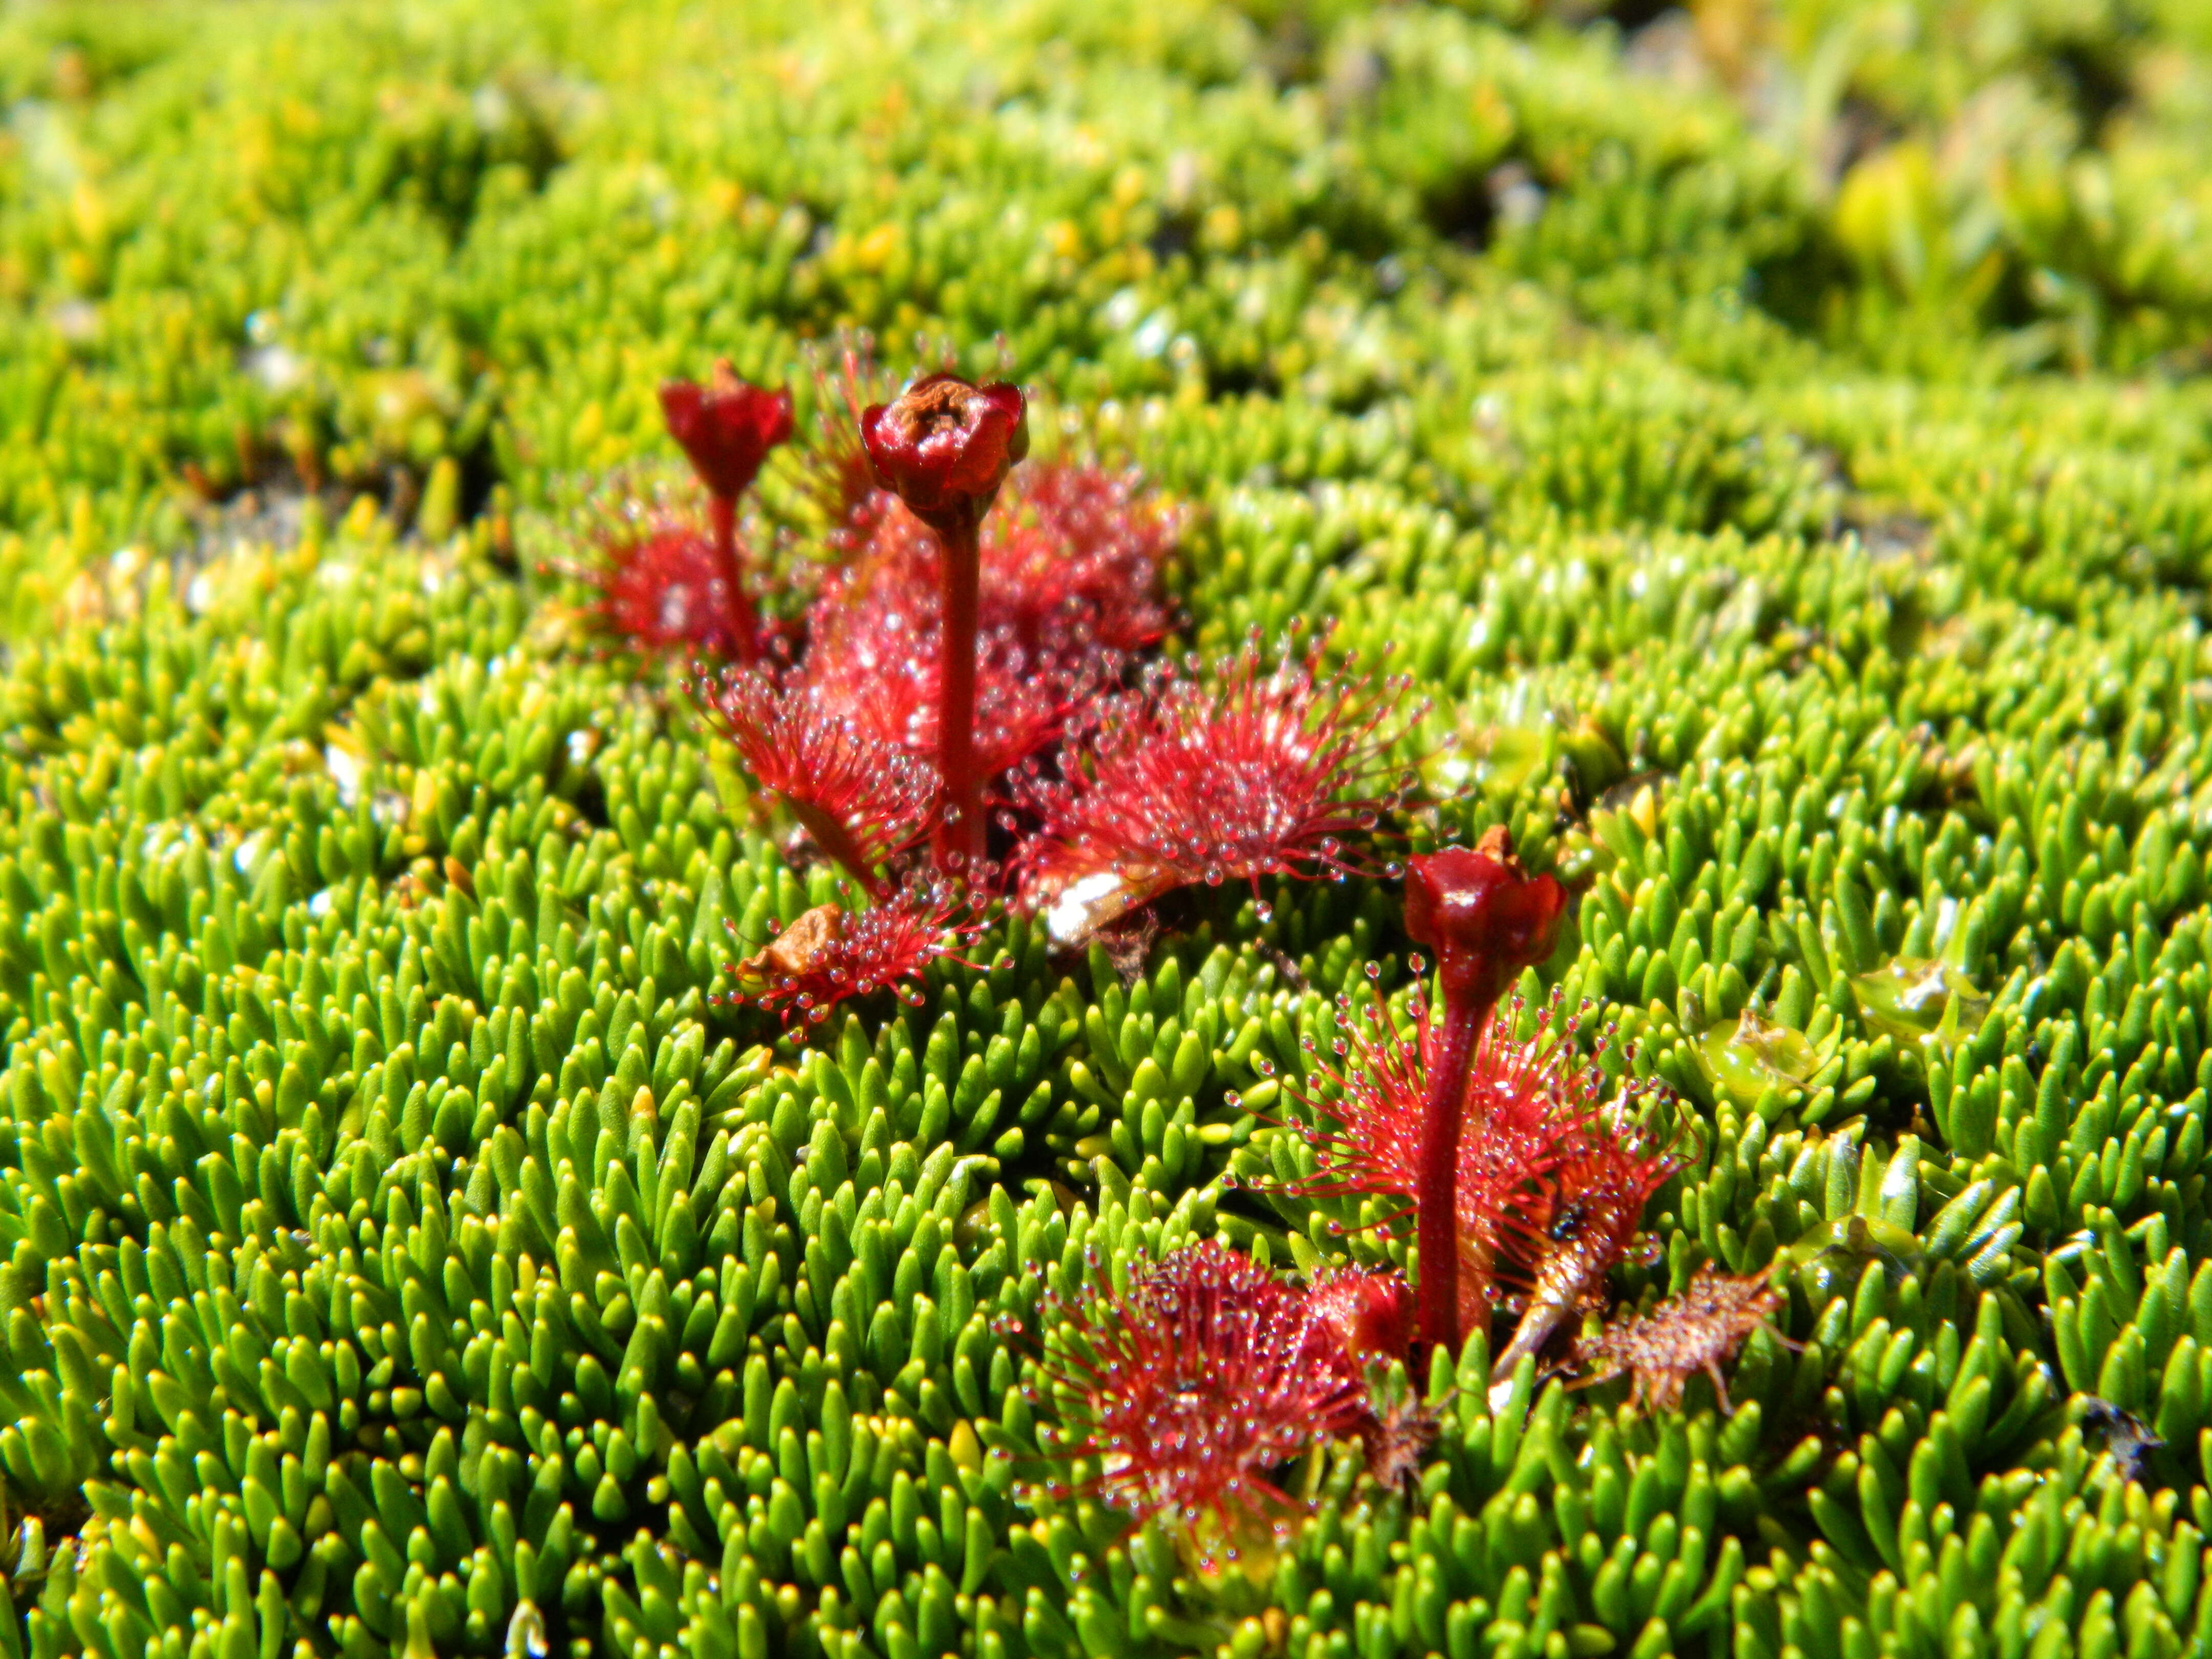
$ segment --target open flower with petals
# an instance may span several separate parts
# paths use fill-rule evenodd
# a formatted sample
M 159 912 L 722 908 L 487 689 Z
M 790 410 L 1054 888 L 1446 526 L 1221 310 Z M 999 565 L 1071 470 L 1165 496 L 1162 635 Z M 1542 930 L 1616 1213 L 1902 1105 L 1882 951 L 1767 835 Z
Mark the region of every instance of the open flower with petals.
M 1370 1416 L 1364 1368 L 1308 1291 L 1215 1243 L 1205 1242 L 1132 1269 L 1125 1293 L 1096 1285 L 1072 1309 L 1047 1301 L 1045 1350 L 1036 1366 L 1060 1418 L 1049 1447 L 1058 1456 L 1096 1460 L 1098 1473 L 1083 1486 L 1140 1522 L 1155 1517 L 1176 1524 L 1203 1559 L 1230 1556 L 1285 1525 L 1296 1507 L 1273 1473 L 1318 1443 L 1358 1434 Z
M 778 1012 L 787 1027 L 796 1022 L 802 1030 L 821 1024 L 837 1003 L 887 988 L 911 1004 L 923 1000 L 916 981 L 932 961 L 963 961 L 957 953 L 981 930 L 958 890 L 939 878 L 917 876 L 861 910 L 826 903 L 804 913 L 760 951 L 725 967 L 735 987 L 719 999 L 728 1003 L 756 1006 Z
M 1054 938 L 1073 944 L 1121 915 L 1180 885 L 1258 880 L 1265 875 L 1320 876 L 1348 873 L 1354 866 L 1345 842 L 1371 830 L 1398 799 L 1388 775 L 1388 750 L 1405 714 L 1392 712 L 1405 688 L 1392 683 L 1373 696 L 1366 680 L 1323 676 L 1319 666 L 1324 639 L 1266 665 L 1256 636 L 1227 664 L 1211 689 L 1168 671 L 1157 674 L 1146 692 L 1119 699 L 1081 749 L 1064 758 L 1060 779 L 1029 785 L 1024 803 L 1042 818 L 1042 829 L 1024 856 L 1024 902 L 1045 914 Z
M 1029 442 L 1025 401 L 1018 389 L 1003 381 L 978 385 L 951 373 L 926 375 L 887 404 L 871 405 L 861 412 L 860 436 L 880 485 L 898 495 L 910 511 L 943 535 L 955 526 L 965 526 L 972 536 L 1012 468 L 1026 456 Z

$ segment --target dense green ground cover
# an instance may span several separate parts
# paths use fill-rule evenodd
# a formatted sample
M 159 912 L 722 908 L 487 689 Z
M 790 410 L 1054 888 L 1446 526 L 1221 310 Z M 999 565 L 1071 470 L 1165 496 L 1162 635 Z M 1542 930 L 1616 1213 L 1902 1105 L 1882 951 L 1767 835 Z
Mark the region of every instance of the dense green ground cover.
M 15 1607 L 0 1651 L 249 1655 L 561 1651 L 623 1654 L 1593 1654 L 2178 1656 L 2212 1642 L 2212 1212 L 2206 1208 L 2212 684 L 2199 613 L 2212 556 L 2212 36 L 2195 5 L 1722 3 L 1656 20 L 1316 6 L 613 7 L 469 4 L 20 9 L 0 23 L 0 579 L 10 652 L 0 684 L 0 1454 Z M 654 383 L 722 353 L 772 381 L 839 322 L 937 337 L 1048 392 L 1040 433 L 1129 458 L 1199 510 L 1175 580 L 1195 646 L 1333 614 L 1346 647 L 1392 646 L 1434 702 L 1418 745 L 1440 808 L 1408 833 L 1509 823 L 1528 856 L 1589 884 L 1547 981 L 1600 1002 L 1707 1125 L 1703 1157 L 1650 1209 L 1664 1261 L 1616 1276 L 1625 1298 L 1783 1256 L 1789 1337 L 1753 1340 L 1723 1419 L 1704 1384 L 1657 1419 L 1549 1385 L 1486 1415 L 1480 1338 L 1415 1494 L 1376 1489 L 1347 1452 L 1313 1468 L 1327 1510 L 1250 1584 L 1195 1583 L 1160 1536 L 1025 1486 L 1031 1412 L 990 1319 L 1108 1256 L 1218 1234 L 1283 1263 L 1381 1255 L 1328 1205 L 1255 1197 L 1272 1084 L 1371 957 L 1403 977 L 1397 894 L 1383 882 L 1199 901 L 1131 982 L 1008 921 L 914 1008 L 867 1005 L 802 1054 L 707 999 L 729 946 L 818 900 L 663 682 L 576 653 L 532 568 L 609 468 L 661 455 Z

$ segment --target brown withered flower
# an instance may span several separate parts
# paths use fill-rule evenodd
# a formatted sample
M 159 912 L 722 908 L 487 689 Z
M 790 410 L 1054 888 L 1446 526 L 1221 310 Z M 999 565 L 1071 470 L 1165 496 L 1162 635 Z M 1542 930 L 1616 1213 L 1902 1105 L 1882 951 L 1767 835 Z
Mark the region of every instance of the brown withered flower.
M 1733 1413 L 1721 1366 L 1734 1358 L 1748 1337 L 1784 1304 L 1784 1294 L 1767 1283 L 1770 1268 L 1745 1277 L 1720 1273 L 1709 1262 L 1703 1265 L 1681 1293 L 1656 1304 L 1649 1314 L 1624 1313 L 1607 1323 L 1597 1334 L 1577 1342 L 1577 1353 L 1592 1383 L 1629 1372 L 1634 1376 L 1632 1397 L 1649 1413 L 1678 1409 L 1687 1377 L 1700 1370 L 1711 1379 L 1723 1414 Z

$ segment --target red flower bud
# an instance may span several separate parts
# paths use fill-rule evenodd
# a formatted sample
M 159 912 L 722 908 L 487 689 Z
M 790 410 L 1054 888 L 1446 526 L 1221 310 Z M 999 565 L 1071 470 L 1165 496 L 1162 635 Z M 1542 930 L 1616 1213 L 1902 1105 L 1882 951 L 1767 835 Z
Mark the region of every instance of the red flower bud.
M 1470 1002 L 1493 1005 L 1520 970 L 1549 957 L 1565 906 L 1565 892 L 1553 876 L 1526 877 L 1501 831 L 1486 837 L 1476 850 L 1454 848 L 1408 860 L 1404 921 L 1410 939 L 1437 951 L 1449 1002 L 1455 990 Z
M 943 533 L 955 524 L 978 525 L 1011 468 L 1028 453 L 1025 402 L 1018 388 L 1003 382 L 978 386 L 956 374 L 942 373 L 923 378 L 888 404 L 869 405 L 861 416 L 861 435 L 876 476 L 919 517 Z
M 725 360 L 717 363 L 709 382 L 704 385 L 678 379 L 664 382 L 659 392 L 667 430 L 688 455 L 700 480 L 710 494 L 728 501 L 743 494 L 756 477 L 769 451 L 788 440 L 793 431 L 793 402 L 787 389 L 772 392 L 744 381 Z

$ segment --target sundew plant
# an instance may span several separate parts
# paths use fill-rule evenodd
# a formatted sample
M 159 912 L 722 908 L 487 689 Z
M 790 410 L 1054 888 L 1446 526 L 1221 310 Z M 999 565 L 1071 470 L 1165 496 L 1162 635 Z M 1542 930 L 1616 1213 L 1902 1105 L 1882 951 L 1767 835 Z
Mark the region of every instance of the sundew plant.
M 2180 0 L 1398 3 L 870 4 L 60 1 L 0 12 L 0 1658 L 1155 1659 L 2173 1659 L 2212 1650 L 2212 33 Z

